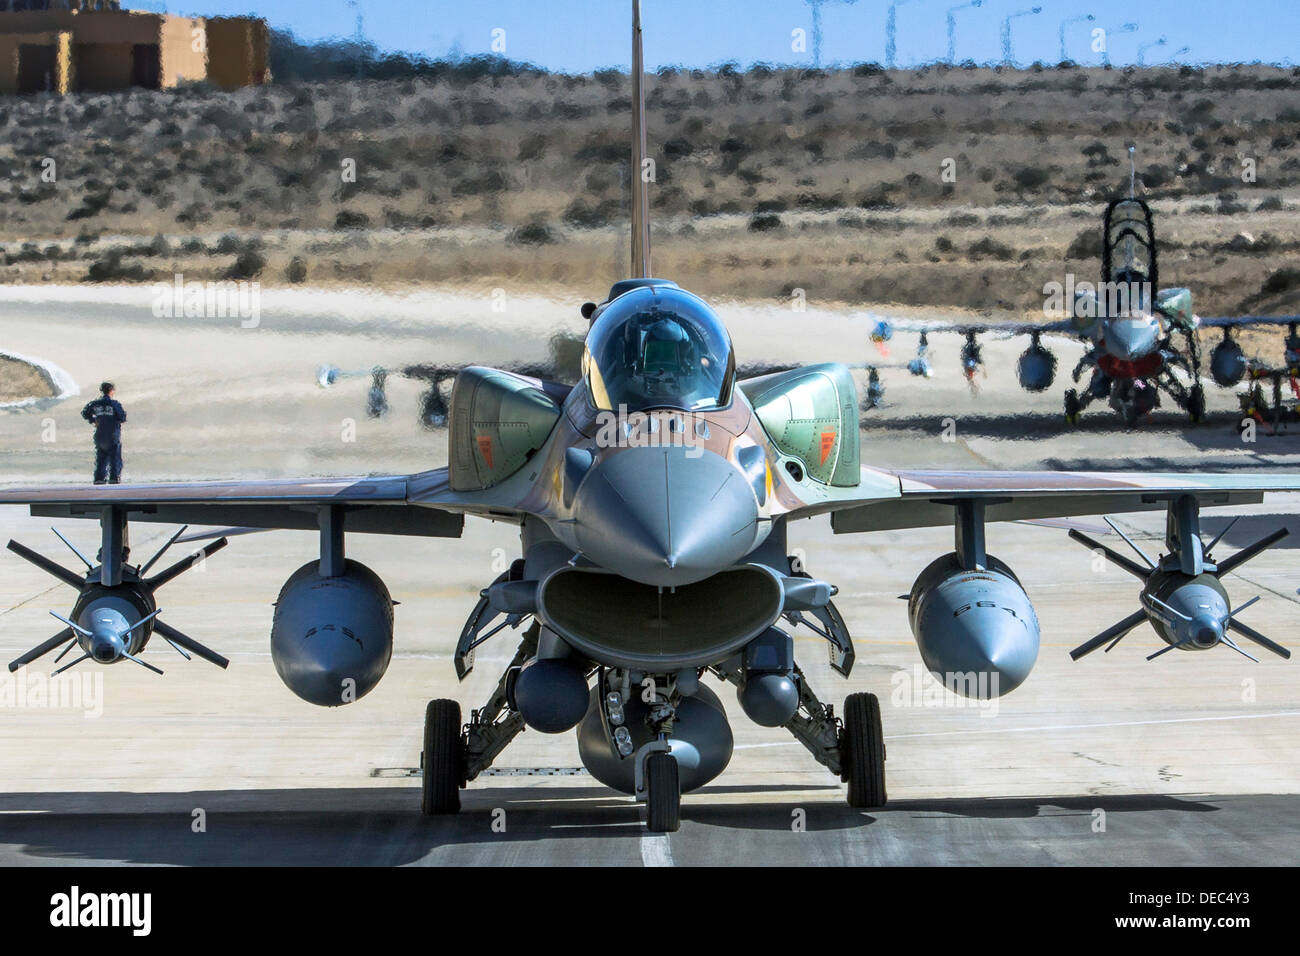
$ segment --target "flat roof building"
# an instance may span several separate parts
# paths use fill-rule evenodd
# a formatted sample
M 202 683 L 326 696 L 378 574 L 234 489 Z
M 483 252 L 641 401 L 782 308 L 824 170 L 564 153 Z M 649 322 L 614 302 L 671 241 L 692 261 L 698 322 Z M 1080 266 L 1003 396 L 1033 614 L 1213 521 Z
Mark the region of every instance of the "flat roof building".
M 269 82 L 267 26 L 264 20 L 248 17 L 193 18 L 119 9 L 113 0 L 0 0 L 0 94 L 56 93 L 173 88 L 185 82 L 207 81 L 226 90 Z

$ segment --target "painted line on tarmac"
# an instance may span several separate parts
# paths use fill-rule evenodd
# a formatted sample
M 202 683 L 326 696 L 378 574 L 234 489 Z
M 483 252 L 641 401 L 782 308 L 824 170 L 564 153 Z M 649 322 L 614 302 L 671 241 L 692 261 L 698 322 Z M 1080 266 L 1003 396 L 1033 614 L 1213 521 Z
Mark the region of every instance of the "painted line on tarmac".
M 986 729 L 930 732 L 885 735 L 884 740 L 998 733 L 1024 733 L 1046 731 L 1143 726 L 1167 724 L 1263 719 L 1279 717 L 1300 717 L 1300 710 L 1274 713 L 1213 716 L 1201 717 L 1084 724 L 1068 724 Z M 736 745 L 732 750 L 742 750 L 801 745 L 797 740 Z
M 668 834 L 659 834 L 655 835 L 643 834 L 640 840 L 640 847 L 643 865 L 647 867 L 669 867 L 674 866 Z
M 1261 719 L 1280 717 L 1300 717 L 1300 711 L 1291 711 L 1263 714 L 1248 714 L 1117 722 L 1049 725 L 1029 727 L 993 728 L 985 730 L 969 730 L 930 732 L 907 734 L 885 735 L 886 740 L 895 739 L 999 733 L 1021 733 L 1045 731 L 1142 726 L 1169 724 Z

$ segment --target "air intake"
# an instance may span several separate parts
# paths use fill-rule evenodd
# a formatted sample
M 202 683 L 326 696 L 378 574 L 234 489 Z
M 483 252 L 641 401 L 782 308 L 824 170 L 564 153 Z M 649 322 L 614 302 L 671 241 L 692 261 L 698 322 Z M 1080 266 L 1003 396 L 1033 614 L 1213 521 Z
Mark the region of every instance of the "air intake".
M 541 619 L 575 648 L 600 663 L 661 673 L 719 662 L 776 621 L 784 604 L 781 583 L 773 573 L 753 564 L 728 569 L 699 582 L 670 589 L 642 584 L 605 571 L 564 567 L 542 582 L 538 600 Z

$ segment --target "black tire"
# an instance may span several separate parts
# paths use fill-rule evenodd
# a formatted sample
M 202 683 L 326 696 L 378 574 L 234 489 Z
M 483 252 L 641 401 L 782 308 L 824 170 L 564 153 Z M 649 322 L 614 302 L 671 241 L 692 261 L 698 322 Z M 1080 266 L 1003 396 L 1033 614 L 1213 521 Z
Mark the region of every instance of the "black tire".
M 885 806 L 887 798 L 885 779 L 885 750 L 879 702 L 875 694 L 857 693 L 846 698 L 844 709 L 844 726 L 841 736 L 841 760 L 848 784 L 848 805 L 855 808 L 876 808 Z
M 675 832 L 679 829 L 680 811 L 679 769 L 676 759 L 668 752 L 654 752 L 647 757 L 644 770 L 647 795 L 647 830 L 653 833 L 666 833 Z
M 1204 389 L 1200 383 L 1196 383 L 1191 388 L 1188 399 L 1188 411 L 1191 422 L 1195 424 L 1201 423 L 1205 420 L 1206 408 Z
M 1072 425 L 1077 424 L 1081 408 L 1077 393 L 1075 389 L 1070 389 L 1065 392 L 1064 407 L 1065 417 L 1068 424 Z
M 460 809 L 460 789 L 464 782 L 464 747 L 461 736 L 461 714 L 458 702 L 446 699 L 437 699 L 429 702 L 426 709 L 422 761 L 422 812 L 426 815 L 456 814 Z

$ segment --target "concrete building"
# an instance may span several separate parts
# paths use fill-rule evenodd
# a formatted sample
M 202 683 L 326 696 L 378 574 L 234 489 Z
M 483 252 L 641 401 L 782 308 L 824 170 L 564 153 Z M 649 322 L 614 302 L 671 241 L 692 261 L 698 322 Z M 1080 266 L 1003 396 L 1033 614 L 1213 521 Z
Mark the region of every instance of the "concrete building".
M 226 90 L 269 81 L 267 28 L 264 20 L 245 17 L 193 18 L 119 9 L 113 0 L 0 0 L 0 94 L 122 90 L 131 88 L 166 89 L 187 81 L 207 81 Z

